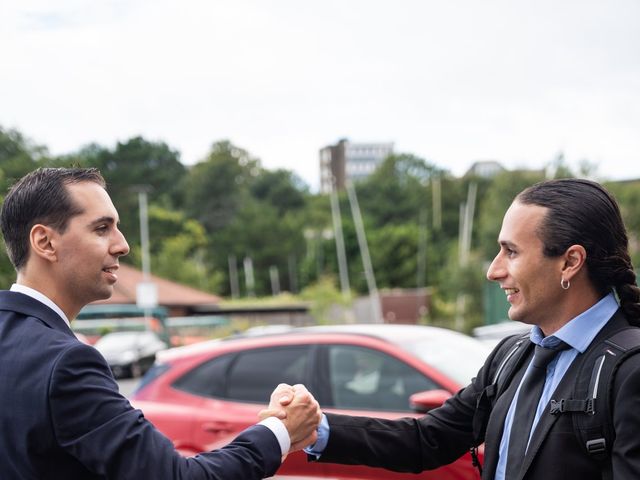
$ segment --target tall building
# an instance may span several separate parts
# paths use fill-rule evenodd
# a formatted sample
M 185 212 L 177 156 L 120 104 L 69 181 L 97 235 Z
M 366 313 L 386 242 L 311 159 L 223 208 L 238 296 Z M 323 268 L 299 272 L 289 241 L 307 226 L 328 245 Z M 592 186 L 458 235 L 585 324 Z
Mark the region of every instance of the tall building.
M 464 176 L 477 176 L 485 178 L 491 178 L 506 170 L 499 162 L 492 160 L 485 160 L 481 161 L 477 161 L 473 163 Z
M 320 191 L 325 194 L 331 191 L 334 179 L 337 189 L 344 189 L 347 180 L 352 181 L 357 181 L 367 177 L 383 162 L 385 158 L 393 153 L 393 143 L 351 143 L 346 139 L 342 139 L 335 145 L 330 145 L 323 148 L 319 151 L 320 165 Z

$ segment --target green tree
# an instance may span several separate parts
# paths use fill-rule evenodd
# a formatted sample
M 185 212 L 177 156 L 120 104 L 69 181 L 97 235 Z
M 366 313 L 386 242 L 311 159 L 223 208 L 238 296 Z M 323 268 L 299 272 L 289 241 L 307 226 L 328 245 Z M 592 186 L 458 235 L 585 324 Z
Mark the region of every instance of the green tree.
M 39 167 L 48 165 L 51 161 L 46 147 L 36 144 L 15 129 L 6 129 L 0 126 L 0 200 L 3 200 L 4 195 L 13 183 L 29 172 Z M 8 288 L 15 279 L 16 275 L 5 250 L 4 243 L 0 241 L 0 288 Z
M 422 159 L 410 154 L 390 155 L 368 178 L 356 184 L 356 189 L 361 209 L 372 219 L 374 227 L 381 227 L 391 224 L 397 224 L 415 220 L 419 211 L 428 201 L 426 185 L 433 176 L 442 174 L 441 170 Z
M 419 226 L 417 222 L 398 225 L 390 225 L 382 229 L 372 230 L 369 235 L 369 243 L 372 254 L 372 263 L 375 269 L 377 288 L 416 288 L 417 284 L 418 260 L 418 242 L 420 238 Z
M 305 244 L 303 232 L 295 216 L 289 213 L 283 216 L 272 206 L 248 197 L 239 208 L 235 217 L 226 227 L 211 235 L 212 243 L 211 248 L 219 271 L 224 271 L 228 280 L 227 269 L 230 256 L 235 257 L 240 271 L 244 258 L 251 258 L 253 264 L 255 284 L 255 294 L 260 295 L 271 295 L 270 268 L 277 267 L 282 290 L 293 290 L 292 280 L 289 276 L 290 262 L 294 262 L 294 269 L 305 252 Z M 225 288 L 224 293 L 228 292 L 229 286 Z
M 227 226 L 235 217 L 240 206 L 249 195 L 249 186 L 260 171 L 258 160 L 250 156 L 248 152 L 232 144 L 228 141 L 221 141 L 213 144 L 206 159 L 194 165 L 189 171 L 184 182 L 185 210 L 190 217 L 196 219 L 205 226 L 208 233 L 212 233 Z
M 256 199 L 271 204 L 277 211 L 281 215 L 304 207 L 308 193 L 308 188 L 299 177 L 290 171 L 282 169 L 271 171 L 262 169 L 250 185 L 250 194 Z
M 608 182 L 604 184 L 616 198 L 620 206 L 622 216 L 628 231 L 629 239 L 629 248 L 633 263 L 637 272 L 639 272 L 640 262 L 640 180 L 634 180 L 630 181 Z
M 39 167 L 44 166 L 51 161 L 48 155 L 48 150 L 44 146 L 35 144 L 34 142 L 15 129 L 5 129 L 0 125 L 0 170 L 2 173 L 0 176 L 0 191 L 3 195 L 11 185 L 20 178 L 29 172 Z
M 222 285 L 222 294 L 230 293 L 229 263 L 234 257 L 240 275 L 239 284 L 244 288 L 243 265 L 244 258 L 252 258 L 255 283 L 254 292 L 259 295 L 271 294 L 270 269 L 275 266 L 279 273 L 281 290 L 298 289 L 300 264 L 305 253 L 304 233 L 306 218 L 307 187 L 292 172 L 285 170 L 270 171 L 262 168 L 258 160 L 245 150 L 234 145 L 228 141 L 221 141 L 213 144 L 207 158 L 190 168 L 184 182 L 185 198 L 185 211 L 188 216 L 198 220 L 205 228 L 209 244 L 208 267 L 217 272 L 224 278 Z

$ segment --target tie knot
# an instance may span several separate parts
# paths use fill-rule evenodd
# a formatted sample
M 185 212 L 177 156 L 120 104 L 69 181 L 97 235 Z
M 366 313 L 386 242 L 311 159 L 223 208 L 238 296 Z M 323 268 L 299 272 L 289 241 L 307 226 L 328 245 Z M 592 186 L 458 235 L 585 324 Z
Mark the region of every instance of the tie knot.
M 535 349 L 533 361 L 533 366 L 537 368 L 541 368 L 546 367 L 557 354 L 561 351 L 570 348 L 568 344 L 560 340 L 559 343 L 551 347 L 545 347 L 538 345 L 535 346 Z

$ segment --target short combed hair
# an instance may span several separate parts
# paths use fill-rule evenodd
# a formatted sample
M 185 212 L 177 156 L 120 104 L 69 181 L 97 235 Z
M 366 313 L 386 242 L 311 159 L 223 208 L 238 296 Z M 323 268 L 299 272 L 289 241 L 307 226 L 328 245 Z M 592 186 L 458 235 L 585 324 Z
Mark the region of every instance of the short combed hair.
M 66 186 L 83 182 L 91 182 L 96 183 L 105 188 L 105 180 L 96 168 L 40 168 L 21 178 L 11 187 L 4 200 L 0 215 L 0 225 L 8 255 L 16 271 L 20 271 L 26 264 L 29 258 L 30 244 L 29 238 L 32 227 L 37 224 L 42 224 L 50 227 L 63 234 L 71 218 L 83 212 L 83 207 L 73 202 Z
M 546 207 L 548 211 L 537 233 L 543 244 L 543 253 L 550 258 L 561 255 L 572 245 L 582 245 L 587 252 L 586 264 L 588 276 L 601 295 L 614 291 L 618 296 L 622 308 L 628 315 L 637 319 L 640 315 L 640 290 L 637 285 L 636 276 L 630 257 L 628 247 L 628 236 L 617 201 L 601 184 L 584 179 L 557 179 L 538 183 L 526 189 L 515 198 L 519 203 Z

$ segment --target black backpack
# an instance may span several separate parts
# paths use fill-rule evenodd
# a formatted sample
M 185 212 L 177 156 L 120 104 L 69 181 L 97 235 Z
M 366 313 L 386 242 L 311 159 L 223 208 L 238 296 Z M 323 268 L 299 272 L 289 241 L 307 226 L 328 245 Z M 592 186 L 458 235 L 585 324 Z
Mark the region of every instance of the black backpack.
M 572 414 L 575 435 L 584 447 L 586 453 L 598 462 L 604 480 L 612 478 L 611 461 L 611 446 L 616 433 L 613 431 L 610 405 L 613 380 L 616 372 L 624 360 L 630 356 L 640 352 L 640 327 L 627 327 L 612 334 L 598 344 L 595 348 L 590 348 L 581 360 L 573 393 L 574 398 L 551 400 L 549 413 L 553 415 Z M 529 357 L 528 353 L 533 346 L 527 334 L 523 336 L 515 336 L 505 342 L 504 348 L 507 352 L 493 376 L 491 384 L 486 387 L 478 398 L 473 428 L 476 439 L 482 438 L 491 409 L 500 395 L 505 391 L 524 360 Z M 474 447 L 471 452 L 474 464 L 482 475 L 482 469 L 477 457 L 477 451 Z

